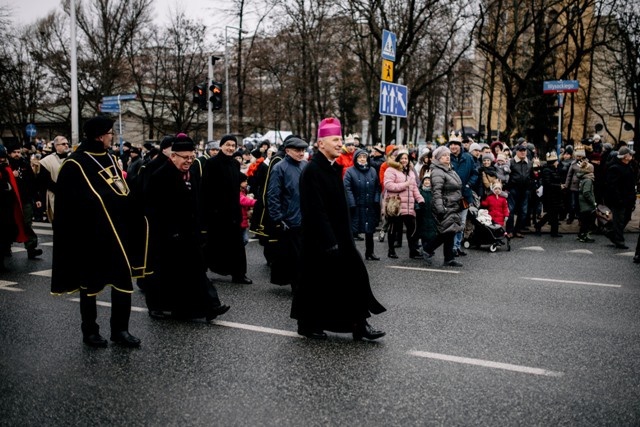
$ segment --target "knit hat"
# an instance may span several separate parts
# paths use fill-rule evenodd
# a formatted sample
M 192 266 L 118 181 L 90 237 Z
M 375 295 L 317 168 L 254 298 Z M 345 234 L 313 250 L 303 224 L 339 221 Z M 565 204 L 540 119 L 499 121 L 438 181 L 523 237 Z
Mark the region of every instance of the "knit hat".
M 23 146 L 22 145 L 19 141 L 10 141 L 5 143 L 6 152 L 9 153 L 10 153 L 16 150 L 22 149 Z
M 240 172 L 239 178 L 239 182 L 242 183 L 248 181 L 248 176 L 242 172 Z
M 445 155 L 450 154 L 450 151 L 448 147 L 444 146 L 440 146 L 434 150 L 433 157 L 435 160 L 439 161 L 442 156 Z
M 220 146 L 223 146 L 226 142 L 231 141 L 235 142 L 237 146 L 237 139 L 234 135 L 228 134 L 222 137 L 220 141 Z
M 375 144 L 377 145 L 373 146 L 373 150 L 381 154 L 385 154 L 385 150 L 383 146 L 380 144 Z
M 502 153 L 498 153 L 497 156 L 496 161 L 501 161 L 499 160 L 505 161 L 507 160 L 506 155 Z
M 490 185 L 490 189 L 493 191 L 497 188 L 502 189 L 502 184 L 499 182 L 494 182 Z
M 486 160 L 490 160 L 492 162 L 494 161 L 494 157 L 492 153 L 484 153 L 482 156 L 482 161 Z
M 206 149 L 207 151 L 212 150 L 218 150 L 220 149 L 219 145 L 217 141 L 209 141 L 206 145 Z
M 178 134 L 175 139 L 172 145 L 172 152 L 195 151 L 195 145 L 192 139 L 185 134 Z
M 482 147 L 477 143 L 472 143 L 469 147 L 469 151 L 471 152 L 475 150 L 476 150 L 480 151 Z
M 321 121 L 318 128 L 318 139 L 330 136 L 342 136 L 341 124 L 338 118 L 329 117 L 331 118 L 326 118 Z
M 553 162 L 558 160 L 558 157 L 556 151 L 551 151 L 546 154 L 546 158 L 547 162 Z
M 173 135 L 165 135 L 161 141 L 160 144 L 160 149 L 163 150 L 169 147 L 171 147 L 175 139 L 175 136 Z
M 566 146 L 565 147 L 565 153 L 573 155 L 574 151 L 574 149 L 572 145 L 568 145 Z
M 599 141 L 601 140 L 601 136 L 598 134 L 594 134 L 592 139 L 595 141 Z
M 389 144 L 385 149 L 385 153 L 387 156 L 391 154 L 396 148 L 396 146 L 392 144 Z
M 526 141 L 524 137 L 521 137 L 517 139 L 517 144 L 519 145 L 525 142 Z
M 96 116 L 86 121 L 83 128 L 85 135 L 88 140 L 94 140 L 96 137 L 107 134 L 113 127 L 114 121 L 106 116 Z

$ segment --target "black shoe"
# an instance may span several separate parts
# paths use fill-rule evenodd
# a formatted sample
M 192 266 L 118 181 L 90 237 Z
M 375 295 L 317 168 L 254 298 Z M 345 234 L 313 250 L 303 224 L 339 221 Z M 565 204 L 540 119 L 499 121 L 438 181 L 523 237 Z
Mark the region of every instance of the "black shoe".
M 104 348 L 108 346 L 108 344 L 107 340 L 98 333 L 93 334 L 87 335 L 83 337 L 83 342 L 87 345 L 91 347 L 102 348 Z
M 628 249 L 630 248 L 623 243 L 615 243 L 615 248 L 620 249 Z
M 32 249 L 27 251 L 28 255 L 28 259 L 34 259 L 37 257 L 42 255 L 43 253 L 42 249 Z
M 443 266 L 460 267 L 461 267 L 464 265 L 458 262 L 454 259 L 455 260 L 445 261 L 443 264 Z
M 365 259 L 368 260 L 376 260 L 374 261 L 380 260 L 380 257 L 376 256 L 376 255 L 372 253 L 370 254 L 365 254 Z
M 299 326 L 297 333 L 302 336 L 304 336 L 311 339 L 316 339 L 320 340 L 327 339 L 327 335 L 323 330 L 319 329 L 314 329 L 300 328 Z
M 412 259 L 422 259 L 422 254 L 420 252 L 416 251 L 411 251 L 409 257 Z
M 635 255 L 633 259 L 633 262 L 636 263 L 640 263 L 640 255 Z
M 386 335 L 385 332 L 373 329 L 369 324 L 365 324 L 356 328 L 353 333 L 353 338 L 355 341 L 359 341 L 365 338 L 369 340 L 375 340 L 382 337 Z
M 461 250 L 462 249 L 457 249 L 456 252 L 456 256 L 467 256 L 467 253 Z
M 358 236 L 357 234 L 353 236 L 354 240 L 357 241 L 364 241 L 364 238 L 359 235 Z
M 251 279 L 250 279 L 245 275 L 246 276 L 238 277 L 233 277 L 232 280 L 233 283 L 244 284 L 251 284 L 253 283 Z
M 112 342 L 113 342 L 124 347 L 133 348 L 140 347 L 141 341 L 136 337 L 132 335 L 127 331 L 120 331 L 112 334 L 110 338 Z
M 535 226 L 535 235 L 537 236 L 541 236 L 541 227 L 537 226 Z
M 389 252 L 388 253 L 388 258 L 390 258 L 397 259 L 398 257 L 396 253 L 391 251 Z
M 148 314 L 151 318 L 158 319 L 167 319 L 171 318 L 171 315 L 163 311 L 159 310 L 149 310 Z
M 216 317 L 226 313 L 230 308 L 230 306 L 228 305 L 222 305 L 215 307 L 206 317 L 206 321 L 211 321 L 216 318 Z

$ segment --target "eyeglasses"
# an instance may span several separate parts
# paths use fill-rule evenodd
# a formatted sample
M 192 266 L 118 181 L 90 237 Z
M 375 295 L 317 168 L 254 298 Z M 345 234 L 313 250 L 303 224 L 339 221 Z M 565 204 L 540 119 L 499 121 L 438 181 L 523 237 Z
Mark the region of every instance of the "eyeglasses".
M 64 145 L 68 146 L 70 144 L 67 142 L 63 142 L 65 143 L 58 143 L 55 145 Z
M 187 161 L 193 161 L 197 158 L 196 157 L 195 155 L 182 155 L 175 152 L 171 154 L 174 154 L 179 157 Z

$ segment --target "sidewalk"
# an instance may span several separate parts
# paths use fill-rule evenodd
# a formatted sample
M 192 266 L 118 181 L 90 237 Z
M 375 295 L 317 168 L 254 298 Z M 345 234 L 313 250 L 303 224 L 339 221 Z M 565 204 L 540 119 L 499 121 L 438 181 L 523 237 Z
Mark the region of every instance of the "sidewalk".
M 625 233 L 640 233 L 640 193 L 636 199 L 636 209 L 633 211 L 632 216 L 630 221 L 625 229 Z M 579 230 L 579 225 L 577 219 L 571 224 L 567 225 L 565 221 L 561 221 L 559 227 L 559 232 L 563 234 L 577 234 Z M 542 226 L 542 233 L 549 233 L 549 225 Z

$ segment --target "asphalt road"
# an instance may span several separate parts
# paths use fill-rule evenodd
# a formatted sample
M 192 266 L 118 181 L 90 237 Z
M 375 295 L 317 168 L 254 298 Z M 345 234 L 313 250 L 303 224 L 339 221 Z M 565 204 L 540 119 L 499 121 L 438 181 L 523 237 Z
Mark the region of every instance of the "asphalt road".
M 581 244 L 571 235 L 555 240 L 545 234 L 512 240 L 511 252 L 503 248 L 492 254 L 486 248 L 470 249 L 462 268 L 442 268 L 442 251 L 438 249 L 433 268 L 409 257 L 405 242 L 396 261 L 386 257 L 386 243 L 375 242 L 382 261 L 367 261 L 374 294 L 389 310 L 369 320 L 388 335 L 377 342 L 354 342 L 350 335 L 330 334 L 328 341 L 319 342 L 297 336 L 295 320 L 290 319 L 290 288 L 270 285 L 260 246 L 254 241 L 247 246 L 251 285 L 235 285 L 228 278 L 213 275 L 223 302 L 233 307 L 212 324 L 151 319 L 147 314 L 142 293 L 134 293 L 130 331 L 142 339 L 141 349 L 130 350 L 111 345 L 105 349 L 89 349 L 82 344 L 77 296 L 54 297 L 49 294 L 51 231 L 44 225 L 37 226 L 44 254 L 41 260 L 29 261 L 22 247 L 15 244 L 13 257 L 5 259 L 11 271 L 0 276 L 0 426 L 91 426 L 104 425 L 149 426 L 553 426 L 640 426 L 640 265 L 632 263 L 633 250 L 616 250 L 600 235 L 595 244 Z M 99 322 L 108 337 L 109 294 L 100 295 Z M 627 241 L 634 246 L 639 234 L 630 234 Z

